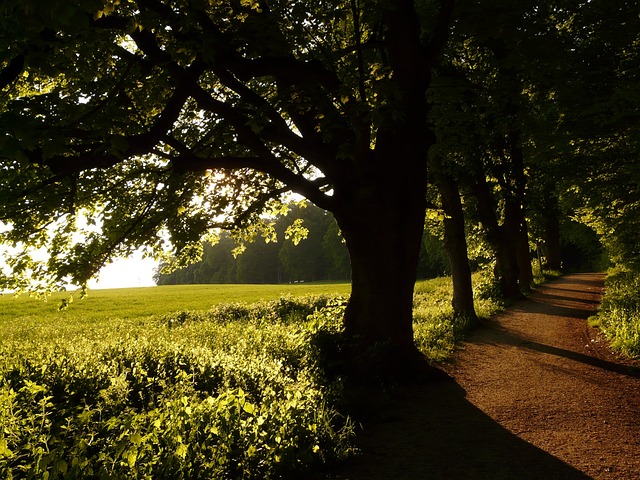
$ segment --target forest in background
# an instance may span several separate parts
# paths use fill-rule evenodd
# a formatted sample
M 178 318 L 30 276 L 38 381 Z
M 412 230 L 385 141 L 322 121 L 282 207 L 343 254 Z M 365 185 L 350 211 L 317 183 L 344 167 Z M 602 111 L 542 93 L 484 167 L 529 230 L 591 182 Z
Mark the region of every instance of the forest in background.
M 153 277 L 157 285 L 203 284 L 269 284 L 350 280 L 350 268 L 348 251 L 332 214 L 307 202 L 291 202 L 287 213 L 265 220 L 275 229 L 275 236 L 257 236 L 251 243 L 236 237 L 230 232 L 221 232 L 216 242 L 203 243 L 202 260 L 169 272 L 165 270 L 168 262 L 161 262 Z M 593 230 L 565 216 L 560 227 L 562 271 L 598 270 L 606 267 L 607 261 L 597 236 Z M 444 243 L 440 209 L 434 208 L 428 217 L 424 230 L 418 267 L 418 279 L 429 279 L 452 274 Z M 489 247 L 478 232 L 470 228 L 471 232 L 467 241 L 471 247 L 469 259 L 473 271 L 490 266 L 492 258 Z M 530 253 L 532 262 L 538 269 L 546 267 L 546 246 L 542 238 L 531 238 Z M 287 232 L 287 227 L 298 223 L 304 230 L 303 238 L 294 239 Z
M 189 284 L 222 284 L 233 283 L 250 284 L 311 282 L 350 280 L 350 267 L 348 251 L 335 220 L 331 214 L 307 202 L 290 203 L 288 213 L 271 218 L 276 238 L 259 236 L 252 242 L 244 243 L 227 232 L 221 232 L 217 243 L 204 243 L 202 257 L 200 261 L 168 273 L 161 273 L 167 264 L 161 262 L 153 278 L 158 285 Z M 442 238 L 425 230 L 418 271 L 418 279 L 434 278 L 449 274 L 450 270 Z M 295 239 L 286 233 L 288 227 L 297 221 L 304 230 L 304 238 Z M 244 251 L 239 254 L 236 249 L 242 244 Z

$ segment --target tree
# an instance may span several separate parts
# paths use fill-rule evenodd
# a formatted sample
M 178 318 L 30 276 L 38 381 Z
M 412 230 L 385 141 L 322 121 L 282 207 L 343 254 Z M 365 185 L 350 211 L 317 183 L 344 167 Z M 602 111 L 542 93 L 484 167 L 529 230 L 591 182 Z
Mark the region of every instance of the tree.
M 279 282 L 278 246 L 273 242 L 268 242 L 263 238 L 259 238 L 247 245 L 245 250 L 237 259 L 237 279 L 238 283 L 243 283 L 262 284 L 269 283 L 274 284 Z
M 426 205 L 427 153 L 435 138 L 425 124 L 429 108 L 425 98 L 433 67 L 447 37 L 454 1 L 351 1 L 325 2 L 234 0 L 223 2 L 196 0 L 85 0 L 72 3 L 8 0 L 0 8 L 2 112 L 0 117 L 2 169 L 0 220 L 9 226 L 2 239 L 6 242 L 23 242 L 50 249 L 46 267 L 39 268 L 28 250 L 12 261 L 13 274 L 4 280 L 9 286 L 28 276 L 43 277 L 52 285 L 68 281 L 83 284 L 108 260 L 142 246 L 157 252 L 168 247 L 187 258 L 199 255 L 203 236 L 216 227 L 233 228 L 249 224 L 286 192 L 295 192 L 334 214 L 350 252 L 353 290 L 345 315 L 345 329 L 357 356 L 376 343 L 385 353 L 379 366 L 400 374 L 422 362 L 412 335 L 412 297 Z
M 465 3 L 455 24 L 451 42 L 444 56 L 446 61 L 439 67 L 432 94 L 436 108 L 432 116 L 438 138 L 441 167 L 433 166 L 440 188 L 450 183 L 448 198 L 456 199 L 455 189 L 461 190 L 467 201 L 467 214 L 482 224 L 485 237 L 495 257 L 495 273 L 504 297 L 516 297 L 529 290 L 533 277 L 531 265 L 529 223 L 532 213 L 531 187 L 534 182 L 538 192 L 544 190 L 557 195 L 561 177 L 575 173 L 565 165 L 561 176 L 558 168 L 557 145 L 567 139 L 557 135 L 558 109 L 553 106 L 553 91 L 559 89 L 568 74 L 560 66 L 570 51 L 570 45 L 559 32 L 571 31 L 564 22 L 581 7 L 575 2 L 549 3 L 544 5 L 526 0 L 511 2 L 480 2 L 471 0 Z M 553 225 L 549 224 L 548 234 L 553 234 Z M 532 176 L 534 170 L 541 178 Z
M 306 233 L 305 238 L 296 239 L 290 238 L 285 239 L 279 252 L 279 259 L 283 267 L 285 281 L 316 281 L 326 279 L 326 264 L 323 243 L 329 224 L 334 222 L 332 217 L 324 211 L 316 207 L 310 206 L 296 206 L 287 214 L 294 221 L 299 220 Z
M 239 239 L 234 240 L 227 232 L 221 232 L 215 244 L 204 243 L 201 260 L 170 273 L 166 272 L 167 263 L 160 263 L 155 279 L 157 284 L 170 284 L 179 283 L 189 279 L 186 272 L 192 271 L 192 280 L 196 283 L 284 283 L 301 280 L 305 281 L 340 280 L 348 279 L 349 267 L 348 253 L 345 246 L 342 242 L 334 219 L 329 213 L 305 202 L 289 203 L 289 210 L 286 214 L 263 220 L 273 226 L 277 242 L 271 236 L 267 244 L 262 237 L 248 244 Z M 241 246 L 245 251 L 240 255 L 233 254 Z
M 330 223 L 323 239 L 323 249 L 327 263 L 327 270 L 329 274 L 328 279 L 332 280 L 337 279 L 350 279 L 350 268 L 349 255 L 336 222 Z
M 566 146 L 563 150 L 566 163 L 580 164 L 581 175 L 565 179 L 564 203 L 574 217 L 595 230 L 604 245 L 611 260 L 627 268 L 640 269 L 640 244 L 637 233 L 640 226 L 640 164 L 638 160 L 640 153 L 640 54 L 638 48 L 640 41 L 640 20 L 637 2 L 623 1 L 607 2 L 600 0 L 587 3 L 570 21 L 573 34 L 567 39 L 572 46 L 564 67 L 571 72 L 562 88 L 558 89 L 556 100 L 564 118 L 560 125 Z
M 463 318 L 472 323 L 477 320 L 474 304 L 471 271 L 468 255 L 468 248 L 466 240 L 464 213 L 458 186 L 452 175 L 444 170 L 437 153 L 432 156 L 432 165 L 445 217 L 443 221 L 444 227 L 444 245 L 448 256 L 451 269 L 453 288 L 452 306 L 456 317 Z

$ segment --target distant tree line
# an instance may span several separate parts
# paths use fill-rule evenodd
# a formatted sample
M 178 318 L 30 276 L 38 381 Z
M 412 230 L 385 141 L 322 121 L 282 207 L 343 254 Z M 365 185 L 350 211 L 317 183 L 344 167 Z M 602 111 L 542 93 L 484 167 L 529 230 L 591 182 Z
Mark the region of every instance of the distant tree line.
M 287 214 L 276 216 L 273 221 L 277 242 L 259 235 L 251 242 L 245 244 L 243 253 L 235 255 L 239 244 L 229 232 L 222 232 L 217 243 L 205 243 L 201 260 L 169 273 L 161 273 L 167 264 L 161 262 L 153 278 L 158 285 L 248 283 L 258 284 L 350 280 L 350 264 L 348 251 L 333 216 L 329 213 L 311 204 L 291 205 Z M 418 278 L 432 278 L 450 273 L 449 264 L 442 240 L 437 235 L 425 231 L 418 269 Z M 295 245 L 293 238 L 286 238 L 287 227 L 297 219 L 302 220 L 302 226 L 306 231 L 306 236 Z

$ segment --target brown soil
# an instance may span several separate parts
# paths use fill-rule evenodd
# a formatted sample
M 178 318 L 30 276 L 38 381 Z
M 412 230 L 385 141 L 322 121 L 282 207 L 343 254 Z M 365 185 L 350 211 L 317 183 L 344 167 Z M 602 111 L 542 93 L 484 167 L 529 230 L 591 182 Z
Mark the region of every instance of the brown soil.
M 473 332 L 452 362 L 444 367 L 454 380 L 396 389 L 383 400 L 371 397 L 384 416 L 368 421 L 359 436 L 360 455 L 328 478 L 348 480 L 373 479 L 537 479 L 581 479 L 640 480 L 640 369 L 637 364 L 615 357 L 596 329 L 587 326 L 586 319 L 596 311 L 603 289 L 603 274 L 577 274 L 567 276 L 539 288 L 525 300 L 520 301 Z

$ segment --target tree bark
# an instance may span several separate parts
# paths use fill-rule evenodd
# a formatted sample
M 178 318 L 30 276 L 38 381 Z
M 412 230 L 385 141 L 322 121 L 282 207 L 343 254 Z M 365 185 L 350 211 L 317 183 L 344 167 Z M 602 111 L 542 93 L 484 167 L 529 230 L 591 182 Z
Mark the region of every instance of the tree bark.
M 476 198 L 480 219 L 486 231 L 486 238 L 496 258 L 495 275 L 499 283 L 502 295 L 506 298 L 517 298 L 523 296 L 518 284 L 519 272 L 516 249 L 513 239 L 513 232 L 508 222 L 501 225 L 498 222 L 495 203 L 487 182 L 483 174 L 478 174 L 472 190 Z
M 474 306 L 471 270 L 468 259 L 468 252 L 465 231 L 463 210 L 459 190 L 455 181 L 442 170 L 439 160 L 435 159 L 432 165 L 435 170 L 436 183 L 441 197 L 442 206 L 445 213 L 444 226 L 445 231 L 444 242 L 451 268 L 453 287 L 453 293 L 452 304 L 455 317 L 474 323 L 478 320 Z
M 350 368 L 355 370 L 355 378 L 364 379 L 371 374 L 388 378 L 412 380 L 433 372 L 427 366 L 425 357 L 418 351 L 413 338 L 413 295 L 426 212 L 427 156 L 435 137 L 421 123 L 408 116 L 407 121 L 378 133 L 375 150 L 356 160 L 363 170 L 361 175 L 349 185 L 341 184 L 335 193 L 337 207 L 333 213 L 344 237 L 350 255 L 352 275 L 352 292 L 344 317 L 345 332 L 350 345 Z M 415 99 L 418 108 L 421 100 Z
M 560 229 L 560 225 L 558 217 L 558 198 L 554 195 L 547 196 L 547 207 L 545 213 L 546 222 L 544 230 L 544 251 L 546 259 L 546 269 L 559 271 L 562 267 Z
M 514 253 L 518 271 L 517 276 L 517 280 L 520 292 L 530 292 L 533 280 L 533 276 L 529 254 L 528 231 L 522 208 L 519 203 L 513 199 L 507 199 L 505 209 L 505 217 L 503 225 L 505 232 L 506 241 L 510 243 Z
M 516 251 L 513 244 L 503 228 L 500 228 L 499 235 L 500 240 L 494 244 L 494 249 L 496 256 L 496 273 L 500 286 L 501 291 L 504 297 L 510 299 L 514 299 L 522 297 L 522 293 L 519 286 L 519 270 Z
M 424 198 L 409 198 L 400 191 L 399 184 L 388 184 L 385 191 L 366 200 L 352 202 L 351 207 L 334 213 L 346 242 L 350 254 L 352 275 L 352 292 L 344 317 L 345 332 L 348 342 L 349 373 L 360 380 L 373 376 L 392 378 L 397 380 L 410 379 L 429 372 L 424 356 L 418 351 L 413 338 L 413 295 L 425 213 Z

